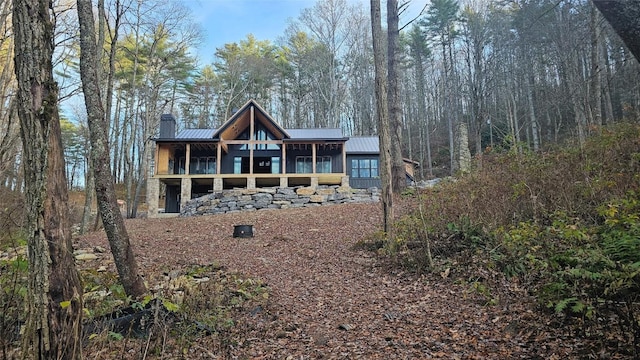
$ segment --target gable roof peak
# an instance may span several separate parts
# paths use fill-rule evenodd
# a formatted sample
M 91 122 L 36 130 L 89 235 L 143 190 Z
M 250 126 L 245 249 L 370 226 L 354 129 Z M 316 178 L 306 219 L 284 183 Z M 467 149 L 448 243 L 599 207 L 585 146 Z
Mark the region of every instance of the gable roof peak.
M 225 138 L 229 139 L 236 136 L 241 132 L 249 125 L 249 121 L 256 121 L 260 122 L 273 132 L 284 139 L 289 139 L 290 137 L 286 130 L 279 125 L 254 99 L 250 99 L 237 111 L 217 129 L 213 136 L 215 138 L 220 139 Z M 253 108 L 255 111 L 249 115 L 246 113 Z

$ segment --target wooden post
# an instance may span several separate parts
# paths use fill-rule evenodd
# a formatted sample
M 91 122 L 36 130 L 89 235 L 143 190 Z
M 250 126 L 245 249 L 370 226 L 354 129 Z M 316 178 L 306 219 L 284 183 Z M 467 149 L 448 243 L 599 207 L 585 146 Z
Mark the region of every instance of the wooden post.
M 188 175 L 190 174 L 190 144 L 188 143 L 186 144 L 185 163 L 185 174 Z
M 312 145 L 312 173 L 316 174 L 316 145 L 314 142 Z
M 216 159 L 216 174 L 220 174 L 221 172 L 221 147 L 222 147 L 220 143 L 217 144 Z
M 281 165 L 282 169 L 281 172 L 282 174 L 286 174 L 286 163 L 287 165 L 286 158 L 286 143 L 282 143 L 282 154 Z
M 346 169 L 347 169 L 346 148 L 345 143 L 343 143 L 342 146 L 342 173 L 345 174 L 347 173 Z
M 254 122 L 255 114 L 254 107 L 253 104 L 250 108 L 250 130 L 249 145 L 250 155 L 249 170 L 249 174 L 253 174 L 254 158 L 254 149 L 255 145 L 254 140 L 255 140 L 254 127 Z

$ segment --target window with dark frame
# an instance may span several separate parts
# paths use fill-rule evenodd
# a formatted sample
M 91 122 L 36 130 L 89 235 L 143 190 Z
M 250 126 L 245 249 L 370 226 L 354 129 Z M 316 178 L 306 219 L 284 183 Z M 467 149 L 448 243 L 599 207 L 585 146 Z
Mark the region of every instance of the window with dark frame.
M 296 156 L 296 173 L 312 173 L 313 171 L 312 156 Z M 332 173 L 332 156 L 316 156 L 316 173 Z
M 379 178 L 379 170 L 378 159 L 352 159 L 351 164 L 351 177 L 356 178 Z

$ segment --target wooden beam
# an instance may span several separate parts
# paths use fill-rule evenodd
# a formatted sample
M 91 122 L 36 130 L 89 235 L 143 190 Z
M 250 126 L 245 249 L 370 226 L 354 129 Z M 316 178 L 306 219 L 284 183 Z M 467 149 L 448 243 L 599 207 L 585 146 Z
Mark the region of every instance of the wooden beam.
M 283 142 L 279 140 L 225 140 L 226 145 L 227 144 L 275 144 L 280 145 L 278 144 L 283 144 Z
M 286 145 L 283 144 L 281 154 L 282 154 L 281 163 L 281 168 L 282 166 L 281 172 L 282 174 L 286 174 L 286 163 L 287 165 L 286 158 Z
M 190 152 L 191 148 L 189 143 L 186 143 L 185 165 L 185 174 L 187 174 L 187 176 L 190 172 Z
M 345 146 L 343 142 L 342 147 L 342 157 L 343 161 L 342 168 L 342 173 L 346 174 L 347 173 L 346 168 L 347 170 L 347 164 Z
M 316 172 L 316 144 L 312 144 L 312 173 L 315 174 Z
M 221 173 L 221 154 L 222 144 L 218 143 L 217 145 L 216 154 L 216 173 L 219 174 Z

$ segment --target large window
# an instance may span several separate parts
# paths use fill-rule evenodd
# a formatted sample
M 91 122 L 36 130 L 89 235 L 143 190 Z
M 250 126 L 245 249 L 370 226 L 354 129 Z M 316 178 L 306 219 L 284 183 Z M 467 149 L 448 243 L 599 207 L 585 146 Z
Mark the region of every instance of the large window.
M 317 173 L 331 173 L 332 171 L 332 167 L 331 156 L 318 156 L 316 159 L 316 169 Z
M 191 157 L 190 160 L 189 170 L 189 174 L 216 174 L 216 157 Z M 183 157 L 180 159 L 181 173 L 182 174 L 184 170 Z
M 378 163 L 378 159 L 352 159 L 351 164 L 352 169 L 351 176 L 354 178 L 379 178 Z
M 259 141 L 271 141 L 275 140 L 271 133 L 270 134 L 262 124 L 257 123 L 254 132 L 254 140 Z M 280 146 L 276 144 L 254 144 L 254 150 L 279 150 Z M 240 146 L 240 150 L 249 150 L 248 144 L 244 144 Z M 248 133 L 248 131 L 244 133 Z
M 280 173 L 280 157 L 272 157 L 271 160 L 271 172 L 272 174 L 276 174 Z
M 296 159 L 296 173 L 312 173 L 312 157 L 310 156 L 297 156 Z
M 313 171 L 312 156 L 296 156 L 296 173 L 312 173 Z M 316 173 L 332 173 L 332 161 L 331 156 L 316 156 Z

